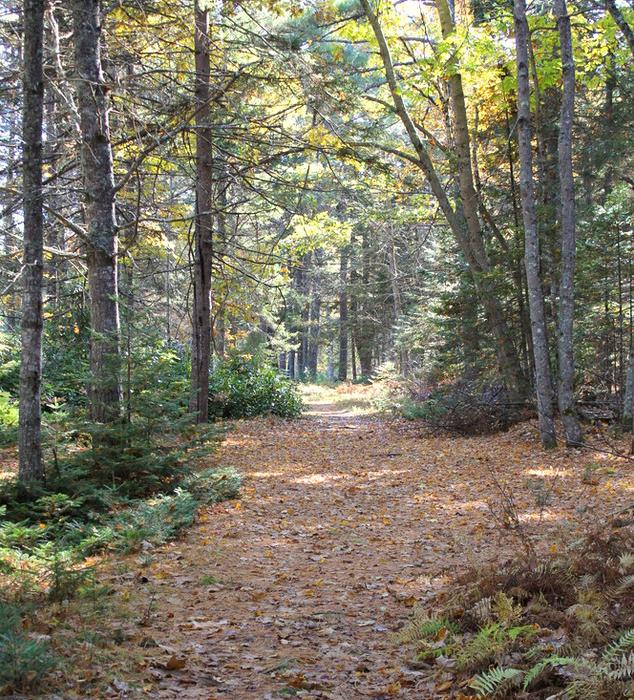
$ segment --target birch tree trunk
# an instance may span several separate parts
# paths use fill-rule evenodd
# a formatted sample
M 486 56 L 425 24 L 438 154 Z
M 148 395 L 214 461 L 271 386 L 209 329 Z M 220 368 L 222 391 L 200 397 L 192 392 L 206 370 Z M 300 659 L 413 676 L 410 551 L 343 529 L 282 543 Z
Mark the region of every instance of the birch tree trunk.
M 616 0 L 605 0 L 605 5 L 613 19 L 623 34 L 626 39 L 633 57 L 634 59 L 634 32 L 618 6 Z
M 212 335 L 211 320 L 211 282 L 213 219 L 212 207 L 213 189 L 212 133 L 210 123 L 209 88 L 210 75 L 209 32 L 209 14 L 200 2 L 195 3 L 195 65 L 196 143 L 196 175 L 193 278 L 194 284 L 194 305 L 192 317 L 192 359 L 190 411 L 196 413 L 198 423 L 208 422 L 209 372 Z
M 101 51 L 101 10 L 99 0 L 73 0 L 72 7 L 77 103 L 80 116 L 81 146 L 81 169 L 83 178 L 86 228 L 88 236 L 86 246 L 91 316 L 89 414 L 93 422 L 110 423 L 119 419 L 121 402 L 119 337 L 120 331 L 117 272 L 118 241 L 115 214 L 115 193 L 112 150 L 110 138 L 108 89 L 102 72 Z
M 561 254 L 559 292 L 558 356 L 559 366 L 558 405 L 567 446 L 581 445 L 583 437 L 574 402 L 574 359 L 573 336 L 574 306 L 574 277 L 576 253 L 575 197 L 572 157 L 572 131 L 574 111 L 575 73 L 571 29 L 565 0 L 555 0 L 555 8 L 559 33 L 563 80 L 563 85 L 558 142 L 558 151 L 561 209 Z
M 42 139 L 44 82 L 43 62 L 44 0 L 25 0 L 24 8 L 23 130 L 23 194 L 24 240 L 21 354 L 19 401 L 19 479 L 24 482 L 43 479 L 44 473 L 42 461 L 41 432 L 42 331 L 43 237 Z
M 537 400 L 540 436 L 544 448 L 553 448 L 556 444 L 553 404 L 553 389 L 550 369 L 543 294 L 541 282 L 539 245 L 533 176 L 530 116 L 530 87 L 528 69 L 528 30 L 525 0 L 514 0 L 514 13 L 518 92 L 518 133 L 520 168 L 520 191 L 525 237 L 525 263 L 535 364 L 535 387 Z

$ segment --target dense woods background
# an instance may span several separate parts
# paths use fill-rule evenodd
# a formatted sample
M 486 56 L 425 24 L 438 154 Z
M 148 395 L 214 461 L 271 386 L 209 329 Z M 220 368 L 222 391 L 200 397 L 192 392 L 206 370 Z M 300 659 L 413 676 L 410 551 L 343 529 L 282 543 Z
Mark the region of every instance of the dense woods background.
M 36 239 L 22 261 L 22 239 L 40 226 L 28 206 L 37 183 L 36 126 L 28 126 L 42 109 L 44 380 L 46 401 L 87 403 L 94 420 L 107 422 L 120 417 L 122 396 L 134 396 L 135 355 L 154 344 L 154 353 L 192 354 L 192 408 L 203 422 L 207 415 L 207 369 L 255 332 L 276 355 L 280 370 L 294 378 L 360 379 L 389 368 L 428 384 L 468 377 L 505 385 L 510 401 L 528 399 L 536 387 L 542 414 L 564 394 L 564 418 L 574 413 L 571 390 L 588 402 L 615 400 L 613 408 L 631 416 L 632 391 L 626 392 L 631 342 L 631 46 L 628 5 L 531 6 L 526 32 L 522 8 L 502 3 L 451 6 L 439 3 L 274 5 L 119 3 L 102 8 L 94 3 L 3 6 L 2 170 L 3 318 L 6 346 L 33 308 L 30 254 L 39 266 Z M 37 72 L 38 49 L 30 48 L 31 34 L 41 40 L 42 75 Z M 568 425 L 570 441 L 580 441 L 580 431 Z
M 148 538 L 164 507 L 178 510 L 180 526 L 191 522 L 197 504 L 235 494 L 239 476 L 207 472 L 204 490 L 187 469 L 217 434 L 213 420 L 270 413 L 296 418 L 302 403 L 293 382 L 384 382 L 383 407 L 462 433 L 492 432 L 536 413 L 543 447 L 582 445 L 585 419 L 605 419 L 630 431 L 634 417 L 634 258 L 632 148 L 634 117 L 634 10 L 629 0 L 533 2 L 497 0 L 371 1 L 198 1 L 1 0 L 0 22 L 0 436 L 5 447 L 19 443 L 19 478 L 7 479 L 1 499 L 8 529 L 21 522 L 27 534 L 6 530 L 14 569 L 24 544 L 61 542 L 80 558 L 114 540 L 124 548 Z M 145 498 L 159 494 L 170 500 L 148 515 Z M 37 554 L 60 587 L 48 549 Z M 51 530 L 36 534 L 43 511 L 51 518 Z M 123 502 L 136 508 L 117 515 Z M 70 534 L 69 519 L 82 523 Z

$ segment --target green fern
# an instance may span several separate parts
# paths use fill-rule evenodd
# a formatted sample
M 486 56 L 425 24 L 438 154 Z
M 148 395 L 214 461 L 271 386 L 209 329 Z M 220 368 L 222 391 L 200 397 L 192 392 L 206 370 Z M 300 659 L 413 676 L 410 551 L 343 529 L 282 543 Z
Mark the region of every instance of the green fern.
M 525 676 L 523 686 L 524 690 L 528 689 L 532 682 L 542 674 L 547 669 L 552 669 L 564 666 L 578 666 L 583 665 L 583 662 L 579 659 L 575 657 L 562 657 L 554 655 L 543 659 L 531 667 Z
M 505 649 L 509 641 L 504 629 L 499 623 L 495 623 L 486 627 L 481 628 L 478 632 L 464 647 L 460 649 L 455 658 L 457 670 L 465 670 L 471 668 L 475 668 L 488 662 Z
M 399 636 L 399 640 L 404 643 L 416 642 L 422 640 L 427 640 L 435 638 L 444 628 L 450 633 L 457 633 L 457 625 L 453 622 L 444 618 L 428 617 L 420 617 L 415 619 L 403 629 Z
M 506 690 L 511 686 L 518 684 L 524 672 L 519 669 L 511 668 L 496 667 L 487 671 L 477 675 L 469 685 L 470 688 L 474 689 L 479 697 L 493 696 L 497 695 Z
M 626 631 L 614 642 L 605 649 L 602 655 L 602 664 L 609 665 L 614 660 L 616 656 L 620 655 L 628 649 L 634 647 L 634 628 Z

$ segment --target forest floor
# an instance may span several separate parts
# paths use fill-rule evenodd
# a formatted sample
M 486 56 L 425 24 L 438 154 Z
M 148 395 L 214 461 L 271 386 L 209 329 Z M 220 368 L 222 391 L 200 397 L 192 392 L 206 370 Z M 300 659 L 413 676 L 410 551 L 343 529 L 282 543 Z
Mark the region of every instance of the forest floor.
M 519 548 L 516 536 L 500 525 L 503 501 L 498 484 L 509 484 L 524 531 L 539 547 L 555 548 L 563 530 L 578 532 L 633 498 L 634 482 L 631 462 L 602 453 L 540 450 L 533 423 L 524 423 L 501 435 L 471 438 L 429 435 L 419 424 L 373 416 L 365 395 L 316 389 L 307 397 L 313 403 L 301 420 L 260 419 L 236 422 L 213 461 L 238 468 L 246 478 L 240 499 L 203 509 L 195 525 L 180 540 L 107 566 L 103 579 L 114 587 L 127 616 L 116 631 L 120 643 L 95 681 L 94 669 L 83 674 L 81 658 L 74 677 L 87 685 L 84 697 L 102 697 L 97 688 L 109 684 L 103 697 L 228 698 L 232 700 L 296 697 L 350 700 L 354 698 L 431 698 L 443 696 L 421 672 L 411 669 L 395 635 L 417 605 L 471 564 L 494 566 Z

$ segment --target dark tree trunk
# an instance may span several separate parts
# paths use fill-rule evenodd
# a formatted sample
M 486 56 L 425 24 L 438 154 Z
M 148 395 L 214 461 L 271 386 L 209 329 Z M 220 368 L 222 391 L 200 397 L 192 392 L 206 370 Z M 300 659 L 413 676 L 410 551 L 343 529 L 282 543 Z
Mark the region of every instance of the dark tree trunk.
M 208 421 L 209 373 L 212 333 L 211 322 L 211 294 L 213 215 L 212 211 L 213 187 L 212 133 L 210 125 L 209 86 L 210 79 L 209 30 L 208 11 L 197 2 L 195 9 L 195 72 L 196 136 L 196 176 L 193 279 L 194 293 L 192 320 L 192 359 L 190 411 L 196 413 L 198 424 Z
M 565 0 L 555 0 L 555 8 L 560 39 L 563 85 L 558 145 L 560 191 L 561 195 L 561 252 L 559 298 L 558 350 L 559 370 L 558 399 L 559 412 L 563 423 L 566 444 L 572 446 L 582 444 L 583 437 L 576 411 L 574 399 L 574 359 L 573 336 L 574 304 L 574 276 L 576 252 L 575 197 L 572 156 L 572 133 L 574 109 L 575 73 L 570 19 L 568 15 Z
M 81 165 L 84 185 L 85 215 L 88 238 L 86 246 L 91 317 L 89 415 L 94 422 L 109 423 L 119 420 L 121 399 L 119 334 L 120 330 L 117 277 L 117 229 L 115 215 L 115 192 L 109 122 L 109 101 L 101 63 L 101 14 L 99 0 L 73 0 L 74 49 L 76 70 L 77 102 L 80 115 L 81 143 Z
M 348 246 L 341 247 L 340 256 L 339 281 L 339 346 L 338 381 L 347 381 L 348 357 L 348 296 L 347 292 L 348 272 L 348 259 L 349 253 Z
M 542 443 L 547 449 L 556 446 L 553 404 L 553 391 L 550 369 L 543 296 L 540 274 L 540 261 L 535 198 L 533 178 L 530 116 L 530 88 L 528 70 L 528 30 L 525 0 L 514 0 L 515 34 L 518 89 L 518 131 L 520 166 L 520 188 L 525 236 L 525 262 L 535 363 L 535 377 L 540 433 Z
M 25 0 L 24 7 L 23 136 L 23 191 L 24 241 L 22 319 L 22 336 L 19 405 L 19 477 L 21 481 L 42 480 L 44 475 L 41 444 L 41 413 L 42 341 L 43 321 L 42 308 L 43 256 L 42 144 L 44 79 L 43 74 L 43 50 L 44 0 Z

